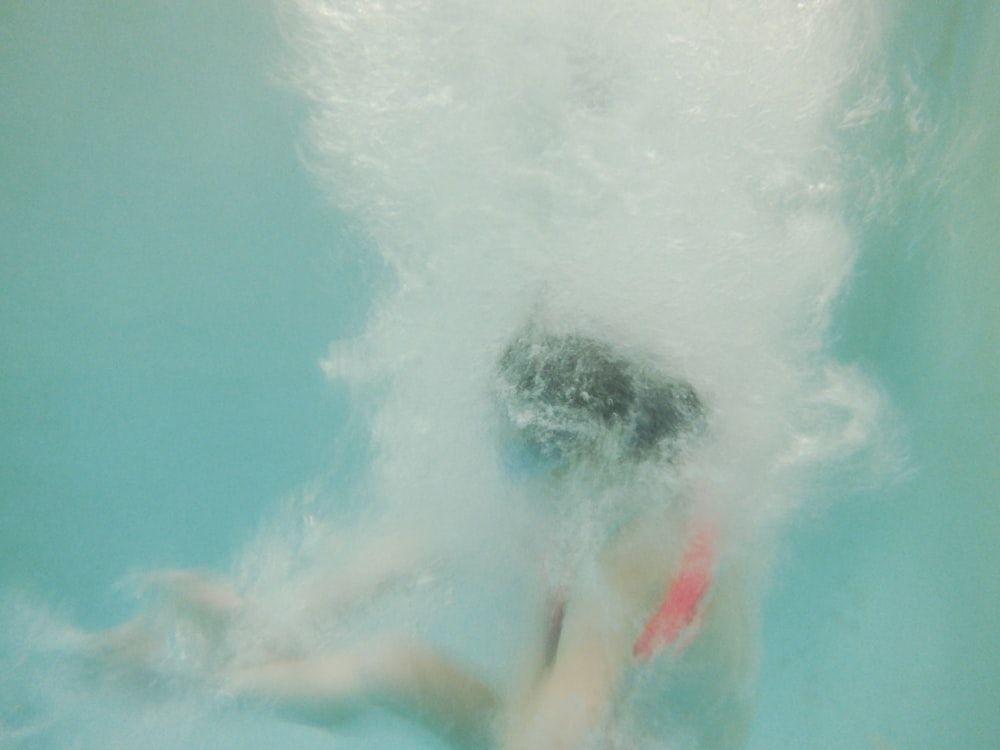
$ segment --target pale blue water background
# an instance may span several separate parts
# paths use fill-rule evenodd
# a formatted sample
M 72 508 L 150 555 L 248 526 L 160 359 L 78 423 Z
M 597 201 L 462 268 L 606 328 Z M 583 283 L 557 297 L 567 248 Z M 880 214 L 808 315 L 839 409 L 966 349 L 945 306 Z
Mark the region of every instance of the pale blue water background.
M 346 394 L 323 378 L 317 364 L 330 340 L 359 330 L 381 271 L 345 218 L 326 206 L 296 152 L 305 105 L 275 82 L 283 44 L 265 2 L 187 2 L 164 4 L 6 2 L 0 12 L 0 585 L 29 591 L 91 627 L 118 621 L 132 607 L 110 585 L 130 568 L 223 564 L 280 497 L 336 464 L 350 472 L 341 428 L 349 414 Z M 1000 228 L 1000 12 L 993 4 L 968 2 L 909 9 L 889 42 L 897 58 L 908 60 L 938 126 L 894 216 L 865 225 L 861 258 L 837 323 L 838 350 L 884 383 L 908 432 L 913 473 L 908 482 L 872 491 L 830 489 L 835 501 L 793 527 L 765 607 L 765 654 L 754 750 L 868 748 L 879 738 L 895 748 L 990 748 L 1000 745 L 996 692 L 1000 689 L 1000 571 L 997 448 L 1000 429 L 1000 263 L 995 242 Z M 904 158 L 891 132 L 872 148 L 884 158 Z M 291 729 L 283 736 L 323 747 L 326 736 Z
M 343 394 L 324 380 L 317 364 L 331 338 L 360 325 L 369 286 L 363 259 L 336 215 L 326 210 L 296 154 L 303 107 L 273 82 L 280 40 L 264 3 L 141 5 L 128 9 L 113 3 L 12 3 L 2 10 L 3 264 L 2 278 L 4 571 L 6 579 L 52 591 L 86 618 L 102 618 L 106 586 L 125 566 L 156 561 L 218 563 L 257 522 L 262 510 L 327 464 L 345 407 Z

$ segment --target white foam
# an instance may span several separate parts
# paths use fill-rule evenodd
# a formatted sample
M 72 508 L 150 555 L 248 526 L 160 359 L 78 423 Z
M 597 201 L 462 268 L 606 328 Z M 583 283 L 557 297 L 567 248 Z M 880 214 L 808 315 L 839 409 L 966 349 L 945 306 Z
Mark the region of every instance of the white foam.
M 485 561 L 485 575 L 508 573 L 515 543 L 524 586 L 536 548 L 522 547 L 517 528 L 546 523 L 533 498 L 510 487 L 497 466 L 490 384 L 497 356 L 527 319 L 602 339 L 691 382 L 709 405 L 709 440 L 693 456 L 684 477 L 711 484 L 710 511 L 724 531 L 725 555 L 750 581 L 762 577 L 779 532 L 833 467 L 873 446 L 884 420 L 882 399 L 861 374 L 831 357 L 831 313 L 851 274 L 857 248 L 844 217 L 852 158 L 840 145 L 843 129 L 855 131 L 884 106 L 876 59 L 882 28 L 878 3 L 757 1 L 689 2 L 465 0 L 386 3 L 297 0 L 286 19 L 296 57 L 293 76 L 313 102 L 311 163 L 337 206 L 361 220 L 391 274 L 363 336 L 332 345 L 326 371 L 357 385 L 368 398 L 374 449 L 367 492 L 387 518 L 437 537 L 456 559 Z M 451 588 L 454 618 L 420 618 L 416 600 L 403 619 L 502 685 L 517 649 L 516 596 L 493 591 L 493 615 L 482 582 L 473 597 Z M 729 695 L 733 714 L 720 725 L 735 738 L 745 726 L 755 662 L 752 583 L 725 605 L 734 613 L 716 634 L 730 654 L 715 695 Z M 582 497 L 605 490 L 578 486 L 577 514 L 602 506 Z M 644 485 L 651 501 L 671 491 L 663 476 Z M 484 629 L 504 606 L 505 632 Z
M 511 335 L 533 315 L 554 327 L 594 335 L 691 381 L 710 405 L 710 441 L 687 472 L 707 476 L 718 490 L 713 509 L 749 570 L 767 561 L 772 535 L 804 500 L 810 472 L 869 446 L 880 424 L 881 399 L 858 373 L 830 358 L 830 312 L 851 273 L 856 248 L 841 216 L 844 187 L 836 128 L 878 110 L 877 92 L 858 101 L 856 75 L 877 52 L 878 16 L 864 3 L 823 1 L 451 0 L 290 0 L 282 7 L 295 58 L 292 75 L 314 104 L 310 161 L 337 204 L 361 220 L 392 274 L 360 339 L 334 343 L 325 368 L 356 385 L 368 408 L 374 451 L 363 493 L 384 517 L 371 521 L 374 538 L 402 525 L 421 527 L 467 567 L 449 583 L 415 581 L 382 611 L 361 616 L 347 633 L 313 623 L 303 612 L 311 591 L 325 581 L 341 586 L 337 564 L 350 557 L 360 537 L 338 539 L 315 496 L 292 504 L 298 525 L 269 525 L 240 561 L 239 583 L 268 615 L 266 635 L 308 652 L 395 620 L 447 644 L 451 653 L 500 681 L 511 678 L 500 641 L 517 642 L 516 606 L 535 548 L 510 556 L 510 532 L 537 518 L 526 494 L 505 480 L 496 458 L 490 386 L 495 361 Z M 84 745 L 107 746 L 105 735 L 140 737 L 151 747 L 176 747 L 223 725 L 191 705 L 205 696 L 188 694 L 143 718 L 103 695 L 87 697 L 70 678 L 48 691 L 78 714 L 104 723 Z M 482 570 L 507 581 L 477 589 Z M 447 603 L 458 603 L 459 618 L 439 616 Z M 235 634 L 253 647 L 261 633 Z
M 361 341 L 335 344 L 326 367 L 333 374 L 359 375 L 385 385 L 372 428 L 379 454 L 372 473 L 378 497 L 440 519 L 490 495 L 489 375 L 498 352 L 512 332 L 538 309 L 554 325 L 588 332 L 655 359 L 691 380 L 712 405 L 716 447 L 710 470 L 726 495 L 722 512 L 741 526 L 770 529 L 799 501 L 801 466 L 843 455 L 867 442 L 880 404 L 862 379 L 827 356 L 830 312 L 852 268 L 855 248 L 842 219 L 843 178 L 836 128 L 857 119 L 858 72 L 874 54 L 880 27 L 873 5 L 831 2 L 423 2 L 383 3 L 299 1 L 288 23 L 300 59 L 294 75 L 314 102 L 312 162 L 338 205 L 361 217 L 394 277 Z

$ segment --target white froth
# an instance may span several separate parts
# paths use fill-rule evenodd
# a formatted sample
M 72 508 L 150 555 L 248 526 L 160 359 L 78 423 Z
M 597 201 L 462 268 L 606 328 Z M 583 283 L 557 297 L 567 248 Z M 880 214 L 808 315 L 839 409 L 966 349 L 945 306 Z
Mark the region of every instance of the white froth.
M 492 365 L 505 340 L 531 315 L 613 341 L 689 378 L 711 403 L 718 451 L 711 470 L 720 485 L 741 489 L 726 500 L 735 524 L 768 528 L 794 503 L 792 476 L 802 464 L 842 454 L 847 444 L 862 445 L 877 402 L 859 377 L 828 360 L 829 315 L 853 264 L 854 246 L 840 216 L 842 193 L 837 134 L 880 28 L 866 5 L 831 2 L 319 2 L 300 0 L 288 23 L 300 56 L 295 75 L 313 102 L 313 162 L 338 205 L 360 216 L 395 277 L 361 342 L 332 349 L 330 372 L 360 372 L 389 383 L 372 429 L 381 455 L 373 479 L 388 502 L 415 505 L 434 515 L 467 507 L 470 491 L 487 497 L 490 460 L 488 382 Z

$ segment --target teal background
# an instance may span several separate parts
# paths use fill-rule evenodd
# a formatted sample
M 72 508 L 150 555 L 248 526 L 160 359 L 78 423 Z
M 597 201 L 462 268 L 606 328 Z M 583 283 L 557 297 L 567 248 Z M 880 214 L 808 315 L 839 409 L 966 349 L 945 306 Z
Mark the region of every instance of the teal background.
M 328 465 L 346 405 L 345 393 L 325 381 L 318 366 L 329 340 L 359 329 L 369 293 L 364 254 L 357 251 L 343 221 L 327 208 L 296 152 L 305 113 L 299 99 L 278 85 L 283 44 L 267 2 L 5 2 L 0 5 L 0 420 L 0 574 L 5 582 L 40 590 L 91 623 L 111 617 L 108 585 L 133 566 L 223 563 L 274 502 Z
M 888 128 L 862 147 L 865 165 L 900 175 L 896 196 L 883 214 L 855 224 L 862 253 L 835 328 L 836 350 L 879 380 L 893 401 L 909 453 L 907 477 L 895 484 L 858 491 L 828 492 L 834 502 L 793 528 L 765 608 L 765 656 L 760 709 L 752 748 L 986 748 L 1000 746 L 1000 720 L 996 698 L 1000 682 L 1000 574 L 998 481 L 1000 477 L 1000 255 L 1000 6 L 988 2 L 893 5 L 899 15 L 887 39 L 890 65 L 900 69 L 897 97 L 918 96 L 923 131 L 907 143 L 902 127 Z
M 317 364 L 330 340 L 359 331 L 381 272 L 356 230 L 327 206 L 298 155 L 305 106 L 279 83 L 284 46 L 268 3 L 251 0 L 145 2 L 4 0 L 0 10 L 0 587 L 27 590 L 89 626 L 111 623 L 130 608 L 110 585 L 131 568 L 224 564 L 280 497 L 330 468 L 342 454 L 348 394 L 323 379 Z M 1000 687 L 1000 571 L 997 448 L 1000 428 L 1000 92 L 1000 9 L 989 2 L 900 5 L 888 41 L 891 65 L 906 68 L 925 97 L 924 112 L 933 125 L 890 213 L 854 225 L 863 253 L 836 321 L 835 348 L 885 385 L 909 446 L 911 474 L 896 485 L 860 490 L 851 480 L 822 489 L 823 504 L 794 527 L 779 556 L 765 610 L 762 686 L 753 749 L 984 748 L 1000 746 L 996 693 Z M 898 168 L 908 149 L 888 127 L 856 147 L 886 169 Z
M 896 4 L 898 17 L 887 40 L 890 61 L 917 85 L 926 126 L 918 146 L 890 127 L 867 146 L 866 163 L 900 171 L 908 148 L 919 148 L 911 174 L 902 178 L 893 210 L 857 226 L 862 253 L 834 332 L 836 350 L 878 378 L 893 401 L 909 453 L 908 477 L 893 486 L 856 491 L 834 486 L 827 494 L 833 502 L 793 529 L 765 609 L 765 652 L 760 709 L 752 749 L 773 748 L 991 748 L 1000 745 L 1000 718 L 995 697 L 1000 686 L 1000 547 L 1000 455 L 1000 103 L 1000 7 L 992 3 Z

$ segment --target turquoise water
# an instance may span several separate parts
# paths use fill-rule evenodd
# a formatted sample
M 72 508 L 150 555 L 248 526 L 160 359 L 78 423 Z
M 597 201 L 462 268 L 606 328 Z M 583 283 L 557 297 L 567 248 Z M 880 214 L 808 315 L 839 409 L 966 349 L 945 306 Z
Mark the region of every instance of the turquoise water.
M 9 636 L 2 649 L 7 675 L 0 690 L 0 745 L 56 748 L 75 735 L 84 746 L 329 747 L 329 736 L 257 717 L 196 715 L 184 708 L 154 709 L 109 701 L 91 704 L 56 677 L 23 621 L 35 616 L 98 628 L 123 619 L 135 604 L 115 583 L 131 570 L 174 565 L 227 566 L 282 502 L 317 480 L 328 488 L 348 485 L 365 459 L 353 425 L 365 418 L 349 387 L 320 370 L 330 342 L 360 334 L 393 284 L 390 264 L 373 253 L 374 235 L 398 241 L 395 226 L 365 227 L 366 209 L 338 212 L 324 198 L 329 178 L 310 175 L 305 102 L 283 78 L 289 47 L 267 3 L 229 1 L 125 8 L 113 3 L 6 3 L 0 11 L 0 225 L 3 239 L 0 272 L 0 467 L 0 571 Z M 763 666 L 751 748 L 992 747 L 1000 734 L 993 697 L 1000 682 L 1000 652 L 993 626 L 1000 616 L 996 448 L 1000 421 L 997 253 L 1000 133 L 1000 13 L 989 3 L 955 2 L 929 9 L 873 6 L 891 17 L 881 37 L 891 109 L 870 128 L 843 129 L 838 136 L 848 169 L 859 175 L 844 226 L 860 250 L 826 336 L 839 360 L 855 364 L 886 392 L 908 461 L 893 481 L 852 470 L 810 481 L 810 499 L 784 522 L 763 613 Z M 425 309 L 406 297 L 380 319 L 436 321 L 460 341 L 485 329 L 453 330 L 438 317 L 456 306 Z M 456 260 L 448 269 L 476 292 L 480 279 Z M 360 744 L 391 730 L 363 724 L 349 737 Z M 680 339 L 705 336 L 699 321 L 679 322 Z M 416 167 L 394 183 L 404 187 L 431 174 Z M 585 291 L 598 261 L 573 282 Z M 415 336 L 446 359 L 448 346 Z M 517 312 L 504 308 L 490 335 Z M 374 343 L 392 350 L 395 339 L 387 333 Z M 523 117 L 546 116 L 544 102 Z M 431 197 L 413 210 L 437 209 Z M 450 172 L 432 187 L 447 188 Z

